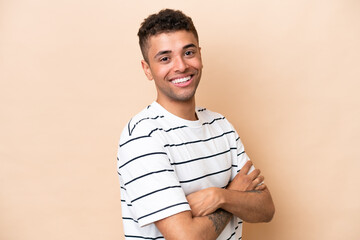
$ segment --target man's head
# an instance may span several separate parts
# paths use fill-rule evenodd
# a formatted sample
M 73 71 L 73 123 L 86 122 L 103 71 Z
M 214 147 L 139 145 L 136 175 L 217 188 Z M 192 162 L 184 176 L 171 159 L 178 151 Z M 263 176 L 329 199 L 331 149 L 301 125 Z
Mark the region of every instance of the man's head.
M 185 15 L 181 12 L 167 9 L 161 11 L 157 14 L 152 15 L 146 18 L 139 31 L 140 44 L 143 52 L 144 60 L 141 61 L 142 67 L 147 78 L 154 81 L 157 91 L 157 102 L 163 106 L 167 106 L 167 110 L 175 106 L 174 103 L 195 105 L 195 93 L 201 78 L 202 69 L 201 50 L 195 28 L 190 18 Z
M 145 19 L 140 28 L 138 33 L 140 46 L 143 57 L 146 62 L 149 63 L 148 59 L 149 39 L 151 36 L 155 36 L 161 33 L 166 33 L 178 31 L 183 30 L 190 32 L 194 35 L 197 41 L 199 40 L 197 32 L 191 18 L 185 15 L 185 14 L 178 10 L 165 9 L 158 12 L 160 13 L 150 15 L 149 17 Z

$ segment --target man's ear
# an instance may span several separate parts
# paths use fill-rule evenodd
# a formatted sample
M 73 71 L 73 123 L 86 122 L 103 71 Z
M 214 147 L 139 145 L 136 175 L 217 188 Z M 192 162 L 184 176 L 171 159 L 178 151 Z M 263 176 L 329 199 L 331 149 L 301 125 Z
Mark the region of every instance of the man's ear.
M 153 78 L 149 64 L 144 60 L 142 60 L 141 63 L 143 70 L 145 74 L 148 79 L 149 80 L 153 80 Z

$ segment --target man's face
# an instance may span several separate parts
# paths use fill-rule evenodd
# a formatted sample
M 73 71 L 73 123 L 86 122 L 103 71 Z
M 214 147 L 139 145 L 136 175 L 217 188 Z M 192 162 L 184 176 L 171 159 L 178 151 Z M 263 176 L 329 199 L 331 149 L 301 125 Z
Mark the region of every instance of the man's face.
M 146 75 L 149 80 L 154 80 L 157 90 L 157 100 L 159 103 L 182 102 L 193 101 L 196 89 L 200 81 L 202 70 L 202 64 L 200 48 L 194 35 L 190 32 L 182 30 L 168 33 L 163 33 L 150 37 L 148 41 L 149 46 L 148 53 L 148 63 L 142 60 L 142 66 Z

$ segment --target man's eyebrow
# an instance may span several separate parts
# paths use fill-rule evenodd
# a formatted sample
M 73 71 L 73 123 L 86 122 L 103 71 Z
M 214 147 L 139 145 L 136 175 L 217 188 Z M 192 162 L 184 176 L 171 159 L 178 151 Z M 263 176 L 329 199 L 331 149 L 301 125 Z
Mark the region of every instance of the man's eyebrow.
M 168 54 L 172 52 L 171 50 L 163 50 L 165 51 L 160 51 L 154 56 L 154 60 L 155 59 L 159 56 L 166 54 Z
M 196 45 L 192 43 L 186 45 L 182 48 L 185 49 L 193 47 L 196 47 Z

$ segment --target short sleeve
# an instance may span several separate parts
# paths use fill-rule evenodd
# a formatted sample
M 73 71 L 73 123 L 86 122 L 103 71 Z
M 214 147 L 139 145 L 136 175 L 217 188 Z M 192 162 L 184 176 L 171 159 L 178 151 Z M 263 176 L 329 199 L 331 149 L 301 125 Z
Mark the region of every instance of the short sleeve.
M 186 197 L 181 187 L 175 171 L 171 164 L 162 144 L 152 137 L 144 136 L 145 137 L 134 138 L 127 140 L 119 145 L 118 154 L 118 171 L 122 184 L 122 191 L 126 191 L 126 201 L 132 208 L 140 226 L 144 226 L 183 211 L 190 210 Z
M 245 148 L 238 133 L 230 122 L 228 122 L 232 130 L 235 134 L 234 135 L 235 139 L 232 140 L 235 141 L 236 149 L 236 156 L 234 156 L 233 161 L 233 165 L 232 180 L 236 175 L 241 169 L 245 164 L 246 162 L 250 160 L 245 150 Z M 254 166 L 252 166 L 249 171 L 249 173 L 253 171 L 255 169 Z
M 237 172 L 239 172 L 241 168 L 245 165 L 246 162 L 250 160 L 250 159 L 245 151 L 245 148 L 239 136 L 236 131 L 236 137 L 237 155 Z M 251 172 L 254 169 L 250 169 Z

